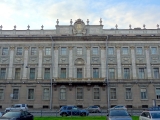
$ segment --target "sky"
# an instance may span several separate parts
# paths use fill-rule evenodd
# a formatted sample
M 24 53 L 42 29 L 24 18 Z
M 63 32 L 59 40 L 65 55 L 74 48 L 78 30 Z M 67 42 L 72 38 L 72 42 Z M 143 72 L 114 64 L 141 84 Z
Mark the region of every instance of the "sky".
M 41 29 L 42 24 L 46 30 L 51 29 L 55 29 L 56 21 L 59 18 L 59 25 L 70 25 L 70 18 L 74 22 L 79 18 L 83 20 L 86 24 L 87 19 L 89 19 L 89 25 L 99 25 L 100 18 L 102 18 L 103 29 L 108 29 L 115 28 L 116 23 L 118 25 L 118 29 L 129 29 L 130 23 L 133 29 L 139 27 L 143 28 L 144 23 L 147 29 L 157 29 L 157 24 L 160 24 L 160 0 L 0 0 L 0 25 L 2 25 L 4 30 L 12 30 L 16 24 L 16 30 L 23 30 L 27 29 L 28 24 L 31 30 Z

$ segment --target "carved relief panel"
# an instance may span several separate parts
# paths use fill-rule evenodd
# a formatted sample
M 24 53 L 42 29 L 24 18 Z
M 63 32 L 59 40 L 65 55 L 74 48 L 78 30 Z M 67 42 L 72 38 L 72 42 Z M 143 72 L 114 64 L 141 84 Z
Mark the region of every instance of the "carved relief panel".
M 19 64 L 23 63 L 24 59 L 23 61 L 23 57 L 15 57 L 14 62 L 14 63 Z
M 146 58 L 144 57 L 136 57 L 136 63 L 139 64 L 145 64 L 146 62 Z
M 8 64 L 9 62 L 9 57 L 5 56 L 7 57 L 2 57 L 1 55 L 0 60 L 1 64 Z
M 108 64 L 116 64 L 117 60 L 116 59 L 118 58 L 114 57 L 109 57 L 108 60 Z
M 51 63 L 52 59 L 51 57 L 46 57 L 43 59 L 43 63 Z
M 120 61 L 124 64 L 130 64 L 131 62 L 131 58 L 129 57 L 122 57 L 122 61 Z

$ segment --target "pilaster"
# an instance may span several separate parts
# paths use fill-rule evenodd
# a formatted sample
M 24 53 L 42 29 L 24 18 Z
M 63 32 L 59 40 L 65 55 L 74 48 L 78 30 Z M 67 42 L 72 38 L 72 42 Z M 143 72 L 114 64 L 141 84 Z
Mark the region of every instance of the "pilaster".
M 129 47 L 131 48 L 131 53 L 132 67 L 132 71 L 133 79 L 137 79 L 136 69 L 135 58 L 135 47 L 133 46 Z
M 106 47 L 107 46 L 100 46 L 101 50 L 101 69 L 102 75 L 101 73 L 102 76 L 100 77 L 105 78 L 106 76 L 106 49 L 105 51 Z
M 58 52 L 59 46 L 55 46 L 54 49 L 54 63 L 53 74 L 54 76 L 52 77 L 57 78 L 58 78 Z
M 43 53 L 43 49 L 44 47 L 43 46 L 39 46 L 39 56 L 38 60 L 39 58 L 38 67 L 38 75 L 37 79 L 42 79 L 42 61 Z
M 90 58 L 91 47 L 90 46 L 86 46 L 87 52 L 87 57 L 86 70 L 86 76 L 87 78 L 91 78 L 91 68 L 90 65 L 91 67 Z
M 28 59 L 29 47 L 27 46 L 25 47 L 24 48 L 24 61 L 23 70 L 23 74 L 22 79 L 27 79 L 27 73 Z
M 145 46 L 144 48 L 145 48 L 146 57 L 147 71 L 147 78 L 150 79 L 151 79 L 151 70 L 150 59 L 149 50 L 149 46 Z
M 68 49 L 69 47 L 69 78 L 73 78 L 73 58 L 72 60 L 73 56 L 73 46 L 69 46 Z
M 116 49 L 117 53 L 117 63 L 118 75 L 118 79 L 122 79 L 121 65 L 121 55 L 120 57 L 121 54 L 120 49 L 121 47 L 120 46 L 116 46 L 117 51 Z

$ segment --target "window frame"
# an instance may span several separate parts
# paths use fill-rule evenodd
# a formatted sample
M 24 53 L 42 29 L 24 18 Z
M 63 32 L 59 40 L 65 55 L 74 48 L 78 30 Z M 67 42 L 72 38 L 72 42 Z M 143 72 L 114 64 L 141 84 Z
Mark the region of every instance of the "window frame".
M 136 55 L 144 55 L 143 54 L 143 47 L 138 47 L 140 46 L 136 47 Z M 141 48 L 142 49 L 142 53 L 140 54 L 138 52 L 138 48 Z
M 115 87 L 110 87 L 110 100 L 117 100 L 117 88 Z M 112 93 L 111 95 L 111 89 L 115 89 L 114 93 L 115 91 L 115 98 L 113 98 L 111 97 Z
M 35 100 L 35 88 L 28 88 L 27 91 L 27 100 Z M 29 90 L 30 90 L 33 89 L 33 99 L 29 99 Z
M 4 100 L 5 95 L 4 97 L 5 93 L 5 92 L 4 88 L 1 88 L 0 86 L 0 90 L 2 90 L 2 98 L 0 98 L 0 100 Z
M 126 87 L 125 90 L 125 100 L 132 100 L 132 88 L 130 87 Z M 130 89 L 130 91 L 128 92 L 127 93 L 127 89 Z M 129 95 L 127 94 L 129 93 Z M 128 96 L 130 97 L 127 97 Z
M 129 47 L 125 47 L 125 46 L 121 48 L 122 50 L 122 55 L 129 55 Z M 127 48 L 127 53 L 124 53 L 124 48 Z
M 150 49 L 151 55 L 157 55 L 158 53 L 158 47 L 155 46 L 151 46 Z M 153 48 L 156 48 L 156 53 L 153 53 L 153 50 L 152 52 Z
M 92 47 L 92 55 L 98 55 L 99 52 L 99 48 L 97 47 Z M 94 52 L 94 49 L 96 50 L 98 51 Z M 96 48 L 97 49 L 95 49 L 95 48 Z
M 83 68 L 81 67 L 77 67 L 76 70 L 76 78 L 78 79 L 82 79 L 83 77 Z M 80 77 L 82 78 L 78 77 L 78 69 L 81 69 L 82 72 L 80 73 L 82 73 L 82 77 Z
M 67 77 L 67 68 L 65 67 L 61 67 L 60 70 L 60 78 L 62 79 L 66 79 Z M 66 76 L 62 77 L 63 73 L 65 75 Z M 65 69 L 65 71 L 64 73 L 62 69 Z
M 2 56 L 5 56 L 9 55 L 9 48 L 7 47 L 3 47 L 2 50 Z M 4 52 L 4 49 L 8 50 L 7 51 L 7 53 Z
M 6 79 L 7 75 L 7 68 L 0 68 L 0 76 L 0 80 L 2 80 Z M 2 69 L 5 69 L 5 73 L 4 78 L 2 78 L 2 74 L 1 73 L 2 73 Z
M 42 100 L 46 100 L 44 101 L 50 100 L 50 88 L 48 87 L 44 87 L 43 90 L 43 96 Z M 45 94 L 44 90 L 47 89 L 48 89 L 48 97 L 47 100 Z
M 22 56 L 23 54 L 23 48 L 21 47 L 17 47 L 16 52 L 17 57 L 18 56 Z M 21 48 L 21 49 L 20 53 L 19 50 L 17 49 Z
M 77 51 L 76 52 L 78 56 L 84 55 L 83 54 L 83 47 L 77 47 Z M 81 49 L 80 50 L 80 48 L 81 48 Z M 80 53 L 82 54 L 79 54 Z
M 160 100 L 160 93 L 157 97 L 157 94 L 156 89 L 159 89 L 160 92 L 160 87 L 156 87 L 155 90 L 156 100 Z
M 31 51 L 30 55 L 35 56 L 33 55 L 37 55 L 37 47 L 31 47 Z
M 51 77 L 51 68 L 47 67 L 45 68 L 44 69 L 44 79 L 49 80 Z M 46 72 L 46 69 L 50 69 L 48 71 L 50 72 Z M 47 78 L 46 75 L 46 74 L 48 74 Z
M 64 56 L 67 55 L 67 47 L 61 47 L 60 54 L 60 55 Z M 63 49 L 64 49 L 64 50 L 63 51 Z
M 36 68 L 32 67 L 29 69 L 29 78 L 30 80 L 35 80 L 36 78 Z M 34 69 L 35 70 L 34 74 L 35 72 L 34 77 L 33 79 L 32 79 L 30 75 L 31 75 L 31 69 Z
M 61 86 L 59 89 L 59 100 L 67 100 L 67 90 L 65 86 Z M 64 90 L 64 92 L 62 91 L 61 93 L 61 90 Z
M 15 75 L 14 78 L 18 80 L 22 79 L 21 78 L 21 68 L 15 68 Z M 19 69 L 18 73 L 16 70 Z M 18 74 L 18 75 L 17 76 L 17 74 Z M 19 77 L 18 78 L 18 76 L 19 76 Z
M 113 47 L 108 47 L 108 53 L 107 51 L 108 55 L 114 55 L 115 53 L 115 48 Z M 113 48 L 113 54 L 110 54 L 109 49 L 112 48 Z
M 100 87 L 93 87 L 93 100 L 100 100 L 101 98 Z M 99 93 L 98 96 L 100 98 L 96 98 L 96 94 L 97 90 L 96 92 L 95 89 L 98 89 L 98 93 Z
M 146 77 L 146 68 L 144 67 L 139 67 L 138 70 L 138 75 L 138 79 L 145 79 Z M 140 77 L 140 71 L 139 70 L 142 69 L 144 70 L 144 78 Z M 142 75 L 141 74 L 141 76 L 142 76 Z
M 84 98 L 84 88 L 82 87 L 76 87 L 76 100 L 83 100 Z M 78 89 L 79 89 L 83 90 L 81 92 L 81 96 L 80 97 L 82 98 L 79 98 L 78 93 Z
M 159 79 L 160 77 L 159 68 L 158 67 L 154 67 L 153 70 L 153 75 L 153 79 Z M 155 77 L 155 71 L 154 70 L 157 69 L 158 69 L 158 72 L 156 71 L 158 73 L 158 77 Z
M 147 88 L 145 87 L 141 87 L 140 90 L 140 96 L 141 100 L 147 100 L 148 98 L 147 92 Z M 146 93 L 146 98 L 143 98 L 142 95 L 141 89 L 145 89 L 146 90 L 145 95 Z M 143 93 L 144 93 L 144 92 L 143 91 Z M 144 96 L 144 95 L 143 94 L 143 96 Z
M 96 79 L 99 78 L 100 78 L 100 71 L 99 67 L 93 67 L 92 70 L 92 78 Z M 98 69 L 95 71 L 99 70 L 98 71 L 98 72 L 99 73 L 95 72 L 98 74 L 95 74 L 99 76 L 95 77 L 94 73 L 94 69 Z
M 131 77 L 131 71 L 129 70 L 132 70 L 128 67 L 124 67 L 123 70 L 123 79 L 130 79 Z M 128 71 L 127 72 L 124 70 L 128 69 Z M 125 76 L 127 73 L 127 77 Z
M 51 56 L 52 50 L 51 52 L 51 47 L 45 47 L 45 55 L 47 56 Z
M 13 96 L 12 99 L 13 100 L 19 100 L 20 96 L 19 98 L 20 93 L 20 89 L 18 88 L 13 88 L 12 91 Z M 14 97 L 14 90 L 18 90 L 18 95 L 17 93 L 18 98 L 16 99 Z
M 109 68 L 108 71 L 109 79 L 116 79 L 116 68 L 112 67 L 114 68 Z M 111 78 L 110 72 L 111 74 L 110 69 L 114 69 L 114 78 Z

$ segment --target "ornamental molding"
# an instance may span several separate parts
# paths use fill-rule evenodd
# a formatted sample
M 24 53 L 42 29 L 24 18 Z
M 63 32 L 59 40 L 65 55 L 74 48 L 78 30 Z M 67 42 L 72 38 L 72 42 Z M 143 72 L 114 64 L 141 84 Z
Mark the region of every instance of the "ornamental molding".
M 74 35 L 79 34 L 86 34 L 85 22 L 84 24 L 83 20 L 79 19 L 77 19 L 73 26 L 73 33 Z

